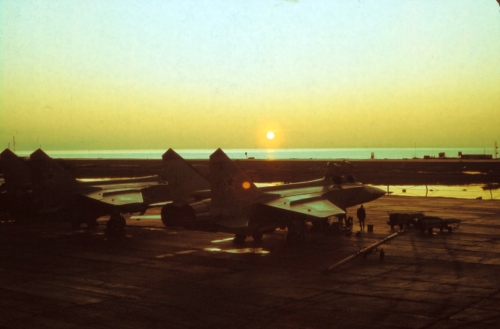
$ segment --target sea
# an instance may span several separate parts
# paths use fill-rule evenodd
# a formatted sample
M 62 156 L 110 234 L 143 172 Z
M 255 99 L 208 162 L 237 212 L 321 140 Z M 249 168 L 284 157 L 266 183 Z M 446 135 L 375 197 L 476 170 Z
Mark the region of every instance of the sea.
M 401 159 L 422 158 L 426 156 L 438 158 L 443 152 L 446 157 L 458 157 L 459 153 L 466 154 L 493 154 L 494 148 L 489 148 L 331 148 L 309 149 L 224 149 L 224 152 L 232 159 L 245 159 L 249 158 L 260 159 L 316 159 L 321 160 L 344 159 Z M 161 159 L 162 154 L 167 150 L 152 149 L 150 150 L 86 150 L 56 151 L 44 150 L 47 154 L 53 158 L 114 159 Z M 175 151 L 186 159 L 207 159 L 216 150 L 210 149 L 176 149 Z M 19 151 L 15 153 L 20 156 L 27 156 L 33 151 Z

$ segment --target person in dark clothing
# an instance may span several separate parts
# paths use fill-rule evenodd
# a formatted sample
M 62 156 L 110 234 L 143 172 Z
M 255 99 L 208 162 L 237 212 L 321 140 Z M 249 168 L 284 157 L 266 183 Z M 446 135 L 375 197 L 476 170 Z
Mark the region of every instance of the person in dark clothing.
M 364 224 L 366 216 L 366 211 L 362 204 L 357 210 L 357 217 L 359 221 L 360 229 L 362 231 L 364 231 Z

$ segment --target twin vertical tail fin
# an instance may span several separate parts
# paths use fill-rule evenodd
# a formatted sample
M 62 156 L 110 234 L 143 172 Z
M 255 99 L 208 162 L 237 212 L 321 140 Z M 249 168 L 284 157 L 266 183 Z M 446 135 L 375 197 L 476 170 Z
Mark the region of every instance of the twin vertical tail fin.
M 50 193 L 63 194 L 78 188 L 79 182 L 65 169 L 40 149 L 38 149 L 29 156 L 29 161 L 33 174 L 33 179 L 34 187 L 46 193 Z
M 328 162 L 326 167 L 324 176 L 324 180 L 328 180 L 330 181 L 334 180 L 335 177 L 340 176 L 341 176 L 340 172 L 341 168 L 340 167 L 337 163 L 329 162 Z
M 335 184 L 340 185 L 344 180 L 351 183 L 355 183 L 355 177 L 351 174 L 353 169 L 353 165 L 349 162 L 344 160 L 340 164 L 328 162 L 325 172 L 324 179 L 331 181 Z
M 168 183 L 172 199 L 176 203 L 184 203 L 188 202 L 193 198 L 192 194 L 197 191 L 210 190 L 210 182 L 197 170 L 173 150 L 170 148 L 164 153 L 162 157 L 165 171 L 163 172 Z
M 33 202 L 30 206 L 47 207 L 59 206 L 61 197 L 67 197 L 79 184 L 77 180 L 68 172 L 40 149 L 32 153 L 27 160 L 20 159 L 13 153 L 9 150 L 4 150 L 1 154 L 2 167 L 6 183 L 8 193 L 10 192 L 17 196 L 23 195 L 28 198 L 21 198 L 23 202 Z
M 240 211 L 241 207 L 249 204 L 262 193 L 240 168 L 235 165 L 223 151 L 219 147 L 210 157 L 209 167 L 211 176 L 211 207 L 213 216 L 226 215 L 236 215 Z
M 18 157 L 18 156 L 8 149 L 5 149 L 0 155 L 0 161 L 5 182 L 5 188 L 8 193 L 18 194 L 25 193 L 32 189 L 32 173 L 30 168 L 24 159 Z

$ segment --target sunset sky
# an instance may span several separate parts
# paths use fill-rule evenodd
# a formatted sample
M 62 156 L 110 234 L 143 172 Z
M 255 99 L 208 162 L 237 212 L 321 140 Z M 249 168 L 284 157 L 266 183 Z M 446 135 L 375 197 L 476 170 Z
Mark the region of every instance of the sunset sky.
M 0 148 L 5 148 L 15 135 L 17 150 L 33 150 L 41 146 L 46 150 L 152 149 L 276 148 L 435 147 L 491 147 L 500 137 L 500 6 L 496 0 L 451 0 L 429 1 L 382 0 L 306 1 L 163 1 L 2 0 L 0 6 Z M 266 137 L 269 131 L 275 132 L 273 140 Z

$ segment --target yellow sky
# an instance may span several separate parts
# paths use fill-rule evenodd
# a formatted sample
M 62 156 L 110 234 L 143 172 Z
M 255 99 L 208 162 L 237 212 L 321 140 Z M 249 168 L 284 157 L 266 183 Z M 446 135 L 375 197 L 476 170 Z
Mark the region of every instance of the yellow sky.
M 206 148 L 329 148 L 382 147 L 489 147 L 500 138 L 500 10 L 496 1 L 445 1 L 436 2 L 404 1 L 288 1 L 273 3 L 259 1 L 243 4 L 226 1 L 154 1 L 147 4 L 137 1 L 49 1 L 0 2 L 0 51 L 0 140 L 6 147 L 15 135 L 18 150 L 32 150 L 40 146 L 47 150 Z M 266 132 L 275 131 L 275 140 L 266 139 Z

